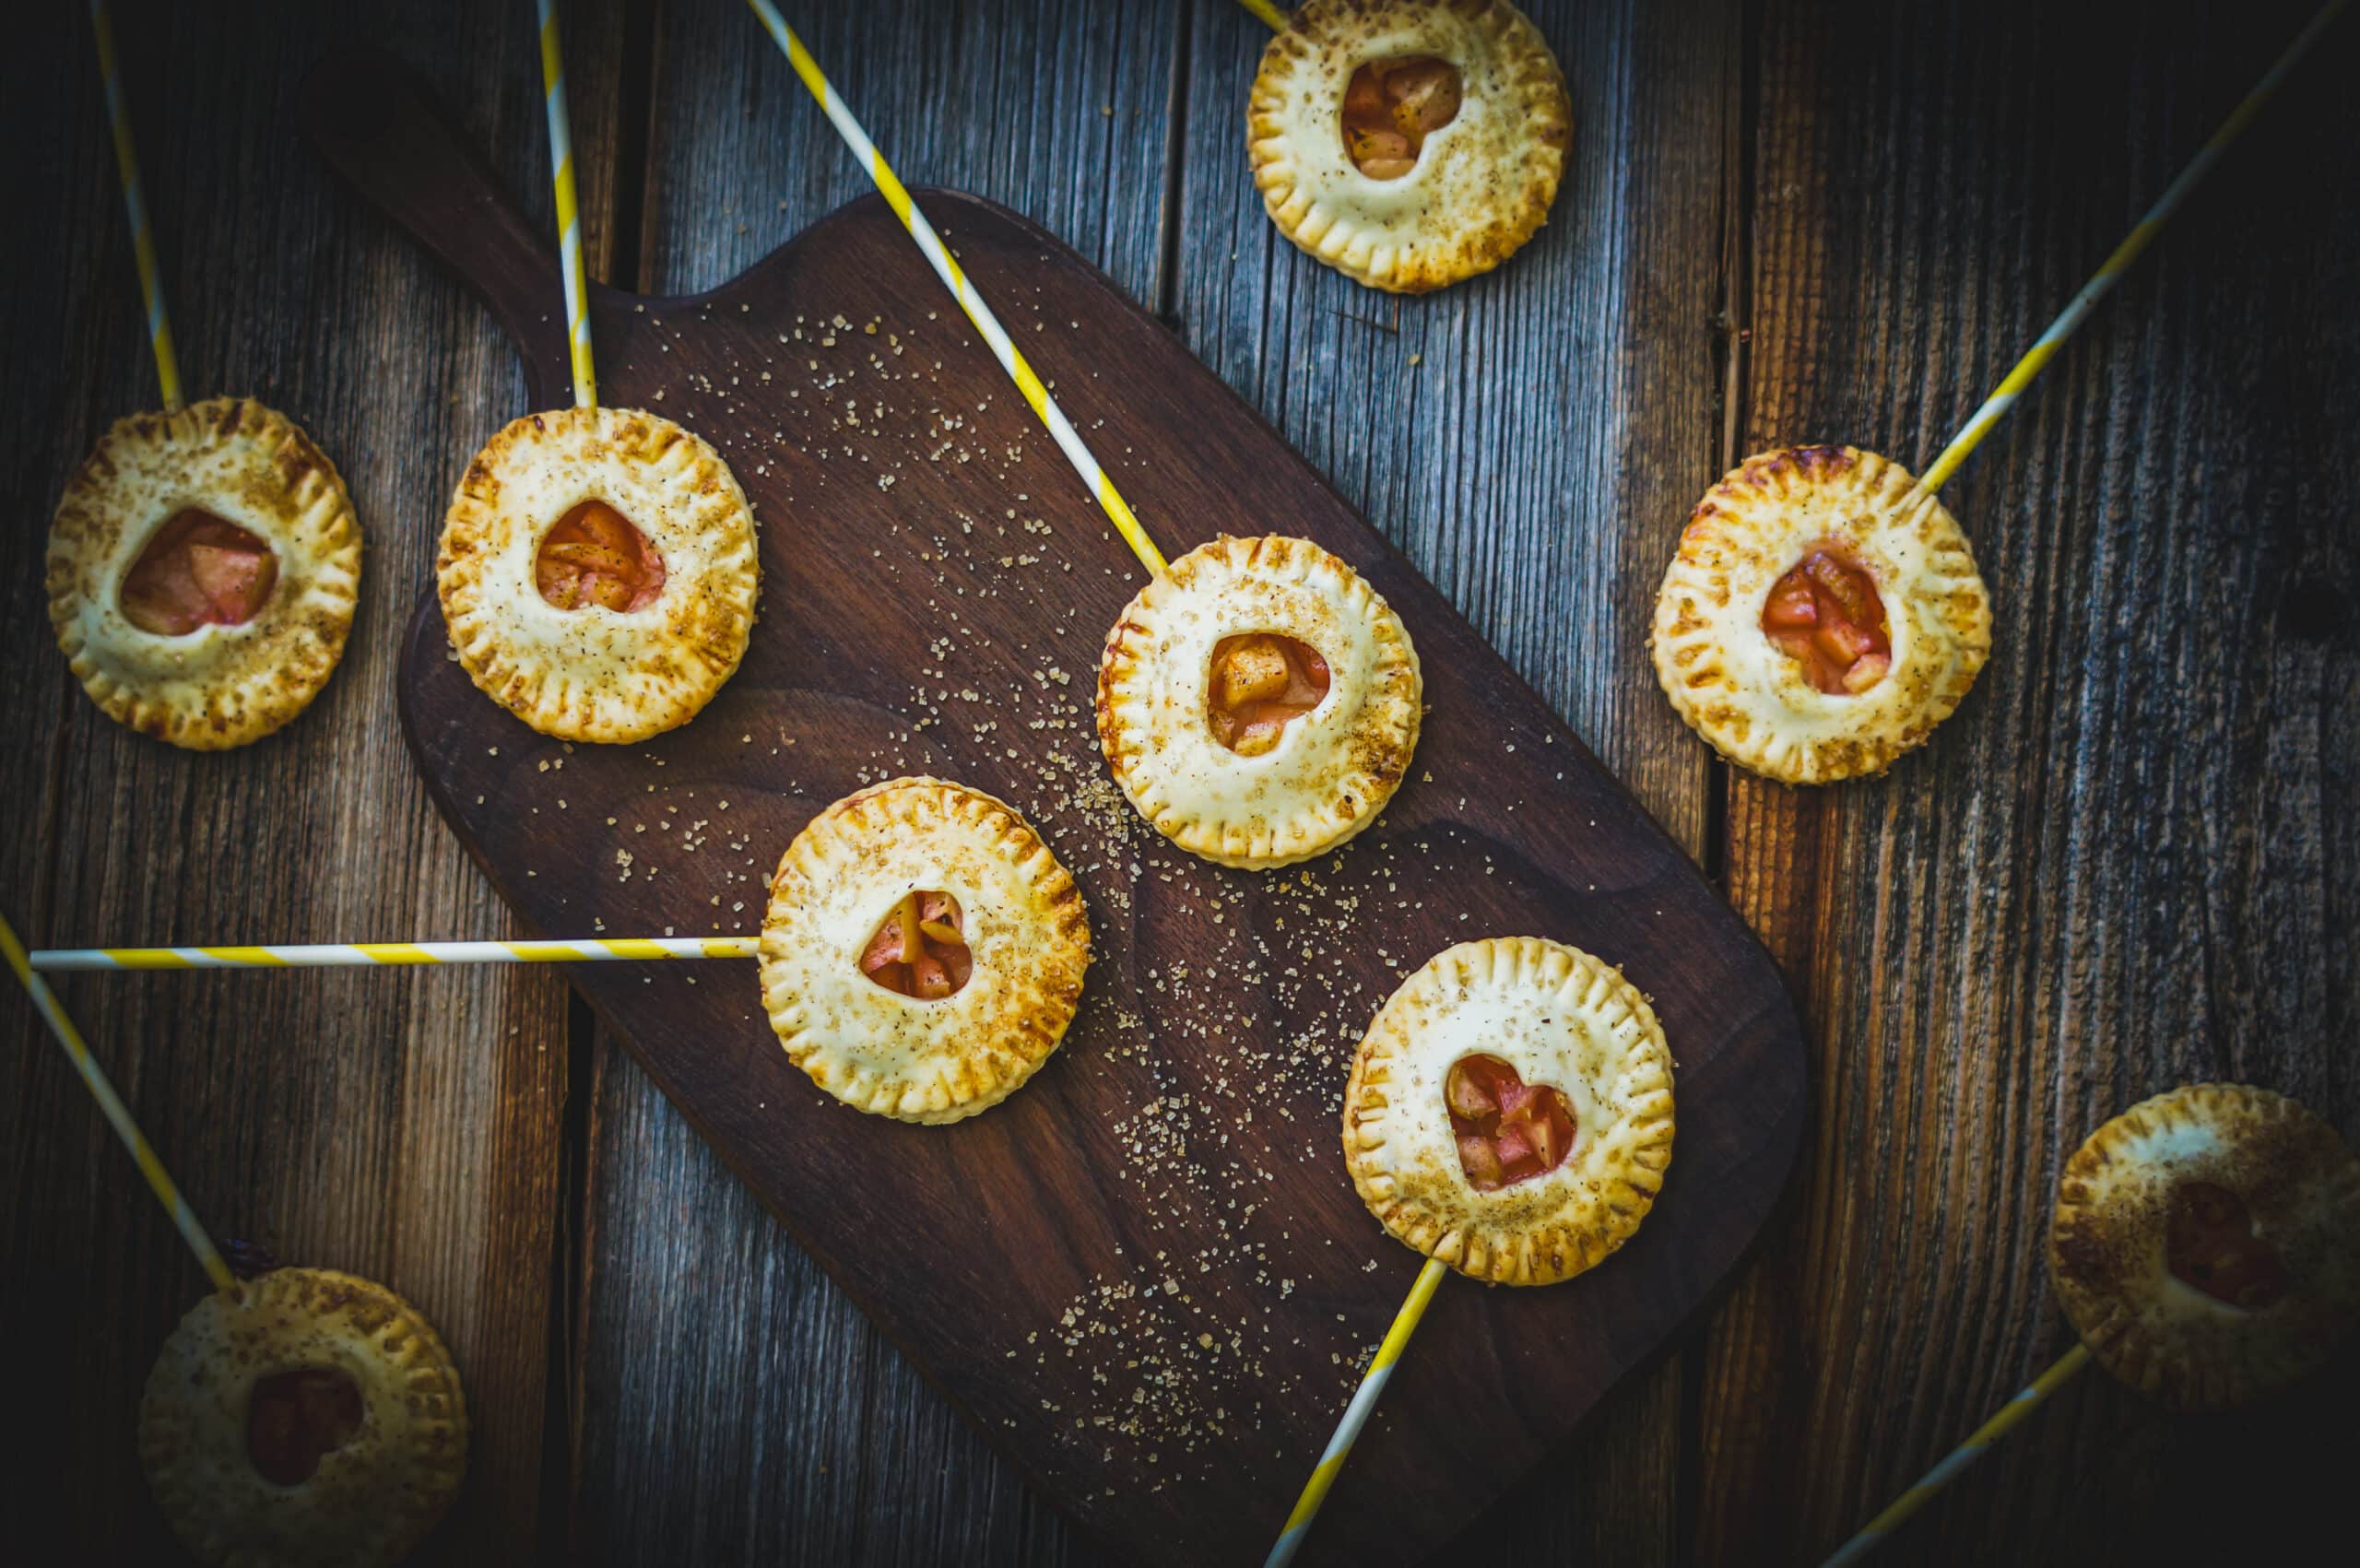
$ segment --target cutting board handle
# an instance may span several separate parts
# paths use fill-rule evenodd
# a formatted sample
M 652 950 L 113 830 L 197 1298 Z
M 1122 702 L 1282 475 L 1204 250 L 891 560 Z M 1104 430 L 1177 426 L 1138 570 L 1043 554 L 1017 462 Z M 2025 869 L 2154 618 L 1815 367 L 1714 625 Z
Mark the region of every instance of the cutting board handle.
M 478 156 L 462 143 L 446 115 L 430 104 L 424 86 L 410 67 L 383 51 L 360 49 L 332 53 L 312 67 L 299 87 L 297 121 L 327 162 L 358 190 L 449 265 L 483 298 L 526 359 L 527 374 L 536 390 L 568 384 L 560 275 L 553 253 L 541 242 Z

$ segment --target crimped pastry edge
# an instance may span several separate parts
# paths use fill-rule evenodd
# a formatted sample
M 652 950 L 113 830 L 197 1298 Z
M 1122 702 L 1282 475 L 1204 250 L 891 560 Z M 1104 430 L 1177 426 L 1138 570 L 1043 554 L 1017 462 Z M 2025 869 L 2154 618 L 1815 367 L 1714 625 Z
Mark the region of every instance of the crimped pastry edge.
M 1310 0 L 1268 44 L 1248 100 L 1247 140 L 1254 178 L 1273 224 L 1297 247 L 1367 286 L 1398 293 L 1424 293 L 1488 271 L 1504 262 L 1544 224 L 1559 187 L 1571 138 L 1571 105 L 1558 61 L 1527 17 L 1505 0 Z M 1453 54 L 1455 41 L 1479 38 L 1487 53 L 1504 59 L 1504 86 L 1515 98 L 1515 132 L 1523 152 L 1505 174 L 1457 177 L 1438 168 L 1449 150 L 1449 125 L 1434 133 L 1418 168 L 1397 182 L 1372 182 L 1352 167 L 1326 115 L 1290 124 L 1290 92 L 1339 105 L 1352 71 L 1366 59 L 1414 53 Z M 1513 183 L 1504 210 L 1469 216 L 1458 233 L 1422 244 L 1392 242 L 1388 225 L 1362 221 L 1355 212 L 1420 196 L 1422 216 L 1432 210 L 1437 183 L 1444 197 L 1470 206 Z M 1452 59 L 1465 77 L 1470 60 Z
M 1332 850 L 1362 831 L 1380 814 L 1407 775 L 1422 722 L 1422 678 L 1414 646 L 1397 612 L 1345 562 L 1312 541 L 1285 536 L 1220 536 L 1170 563 L 1168 573 L 1144 585 L 1109 631 L 1102 654 L 1095 707 L 1101 749 L 1118 787 L 1158 831 L 1192 854 L 1234 868 L 1266 869 L 1292 864 Z M 1319 648 L 1333 671 L 1328 704 L 1292 724 L 1278 748 L 1261 758 L 1239 758 L 1214 740 L 1205 717 L 1206 681 L 1201 669 L 1161 682 L 1159 666 L 1182 654 L 1207 659 L 1221 636 L 1256 630 L 1285 633 Z M 1268 806 L 1253 811 L 1222 804 L 1233 795 Z M 1348 701 L 1357 704 L 1341 729 L 1335 724 Z
M 100 712 L 136 731 L 189 749 L 218 750 L 251 744 L 290 722 L 317 696 L 340 662 L 357 606 L 362 539 L 348 490 L 334 465 L 293 419 L 252 398 L 227 396 L 116 420 L 69 481 L 54 514 L 46 551 L 45 587 L 53 631 L 74 674 Z M 118 607 L 121 584 L 158 526 L 189 505 L 201 508 L 266 539 L 277 558 L 279 580 L 258 614 L 239 627 L 207 627 L 182 637 L 160 637 L 134 626 Z
M 762 930 L 760 975 L 764 1009 L 786 1055 L 824 1091 L 862 1112 L 926 1126 L 957 1122 L 997 1104 L 1023 1085 L 1056 1050 L 1078 1008 L 1092 950 L 1087 909 L 1079 886 L 1036 831 L 1011 806 L 983 791 L 950 781 L 918 775 L 879 783 L 830 805 L 796 836 L 774 871 Z M 877 923 L 865 913 L 829 949 L 830 933 L 812 929 L 816 890 L 851 886 L 863 875 L 874 890 L 877 919 L 893 898 L 925 881 L 925 834 L 967 835 L 966 848 L 1006 867 L 1026 902 L 1020 916 L 962 901 L 976 971 L 957 996 L 936 1002 L 900 997 L 857 973 L 857 954 Z M 911 1030 L 919 1043 L 950 1049 L 950 1060 L 929 1075 L 873 1070 L 867 1042 L 843 1039 L 848 1030 L 814 1015 L 824 1006 Z M 866 868 L 838 863 L 867 846 L 881 859 Z M 987 936 L 985 925 L 1008 919 L 1008 931 Z M 987 986 L 996 979 L 1004 986 L 997 999 Z
M 1990 652 L 1990 600 L 1957 521 L 1901 466 L 1875 454 L 1843 445 L 1776 449 L 1747 458 L 1707 491 L 1685 526 L 1658 596 L 1649 646 L 1660 686 L 1686 723 L 1729 760 L 1779 783 L 1821 784 L 1879 774 L 1930 737 L 1970 691 Z M 1760 610 L 1772 586 L 1820 537 L 1839 536 L 1876 579 L 1893 632 L 1894 667 L 1878 685 L 1857 696 L 1820 694 L 1760 631 Z
M 1652 1207 L 1670 1161 L 1676 1118 L 1670 1052 L 1648 1000 L 1615 968 L 1580 949 L 1541 937 L 1481 938 L 1446 949 L 1410 976 L 1380 1009 L 1356 1052 L 1344 1102 L 1342 1126 L 1346 1164 L 1363 1204 L 1394 1238 L 1473 1278 L 1508 1285 L 1543 1285 L 1569 1279 L 1603 1261 L 1636 1232 Z M 1464 1180 L 1441 1101 L 1444 1063 L 1438 1042 L 1429 1064 L 1409 1061 L 1419 1048 L 1412 1015 L 1421 1004 L 1461 1009 L 1484 992 L 1578 1008 L 1601 1055 L 1618 1053 L 1611 1113 L 1598 1103 L 1596 1084 L 1554 1074 L 1526 1079 L 1561 1089 L 1575 1102 L 1578 1127 L 1574 1152 L 1556 1172 L 1495 1193 L 1479 1193 Z M 1423 1108 L 1406 1124 L 1411 1137 L 1446 1146 L 1446 1154 L 1430 1149 L 1427 1164 L 1402 1169 L 1392 1153 L 1395 1074 L 1422 1065 L 1434 1070 L 1434 1082 L 1410 1085 Z M 1601 1150 L 1599 1123 L 1620 1142 Z

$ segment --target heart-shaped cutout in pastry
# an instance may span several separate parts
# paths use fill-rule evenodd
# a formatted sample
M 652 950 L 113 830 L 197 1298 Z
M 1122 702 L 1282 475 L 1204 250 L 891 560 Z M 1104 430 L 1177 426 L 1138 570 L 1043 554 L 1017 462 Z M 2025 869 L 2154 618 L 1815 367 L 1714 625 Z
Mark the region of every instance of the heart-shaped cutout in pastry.
M 972 955 L 963 937 L 962 914 L 956 899 L 940 891 L 912 891 L 903 898 L 872 935 L 860 961 L 861 970 L 873 982 L 903 996 L 930 1000 L 950 996 L 963 987 L 972 973 Z
M 303 1368 L 269 1374 L 259 1381 L 250 1394 L 248 1411 L 248 1454 L 257 1471 L 275 1485 L 293 1487 L 311 1480 L 324 1455 L 345 1446 L 358 1432 L 365 1416 L 360 1394 L 350 1375 L 334 1368 Z
M 2166 1230 L 2166 1264 L 2172 1274 L 2188 1285 L 2225 1304 L 2249 1310 L 2269 1306 L 2284 1295 L 2288 1280 L 2276 1249 L 2258 1237 L 2246 1202 L 2232 1190 L 2211 1183 L 2183 1181 L 2173 1191 Z
M 1288 723 L 1319 707 L 1332 684 L 1329 667 L 1318 651 L 1293 637 L 1262 632 L 1225 637 L 1215 646 L 1210 667 L 1208 718 L 1217 740 L 1237 754 L 1253 758 L 1271 751 Z
M 1823 539 L 1774 584 L 1762 613 L 1761 627 L 1767 640 L 1798 661 L 1807 680 L 1818 690 L 1828 695 L 1859 694 L 1882 680 L 1891 668 L 1892 652 L 1887 613 L 1872 575 L 1835 541 Z
M 660 595 L 667 576 L 662 556 L 649 538 L 619 511 L 603 501 L 591 500 L 572 507 L 544 536 L 536 559 L 536 585 L 544 599 L 558 609 L 575 609 L 596 605 L 622 614 L 643 608 Z
M 253 533 L 200 509 L 187 508 L 171 516 L 146 546 L 122 584 L 120 601 L 124 616 L 138 628 L 159 636 L 183 636 L 208 623 L 234 627 L 252 619 L 268 599 L 277 577 L 277 560 L 270 546 Z
M 1351 77 L 1339 114 L 1348 155 L 1361 172 L 1374 180 L 1398 180 L 1415 169 L 1427 136 L 1456 119 L 1461 104 L 1462 84 L 1458 69 L 1444 61 L 1423 55 L 1363 64 Z
M 1464 1173 L 1478 1192 L 1494 1191 L 1541 1176 L 1562 1165 L 1572 1150 L 1575 1131 L 1569 1103 L 1561 1091 L 1546 1085 L 1527 1085 L 1513 1067 L 1499 1058 L 1475 1053 L 1454 1062 L 1446 1080 L 1445 1098 Z

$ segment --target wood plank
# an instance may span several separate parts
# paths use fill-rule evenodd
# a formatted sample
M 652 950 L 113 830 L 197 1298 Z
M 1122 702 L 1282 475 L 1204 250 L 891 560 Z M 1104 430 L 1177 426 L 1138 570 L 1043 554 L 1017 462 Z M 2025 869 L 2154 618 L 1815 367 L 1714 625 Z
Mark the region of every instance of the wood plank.
M 2344 1048 L 2354 1035 L 2355 664 L 2348 603 L 2356 545 L 2343 527 L 2360 481 L 2342 428 L 2360 395 L 2345 262 L 2360 234 L 2360 156 L 2338 85 L 2360 62 L 2360 35 L 2341 29 L 1952 489 L 1999 607 L 1994 658 L 1976 692 L 1927 749 L 1879 782 L 1805 795 L 1737 779 L 1728 812 L 1729 893 L 1783 959 L 1812 1020 L 1818 1115 L 1810 1174 L 1790 1221 L 1717 1327 L 1703 1372 L 1698 1559 L 1811 1559 L 1844 1537 L 2071 1340 L 2047 1292 L 2042 1255 L 2057 1165 L 2095 1123 L 2147 1093 L 2194 1078 L 2256 1080 L 2299 1095 L 2354 1136 L 2360 1101 Z M 1921 466 L 2235 101 L 2310 8 L 2292 2 L 2200 8 L 1926 6 L 1901 30 L 1873 6 L 1772 3 L 1763 19 L 1747 446 L 1847 439 Z M 2348 1354 L 2331 1377 L 2281 1405 L 2219 1421 L 2168 1420 L 2097 1375 L 2084 1378 L 1923 1517 L 1898 1549 L 1915 1562 L 2154 1561 L 2227 1547 L 2242 1557 L 2293 1551 L 2338 1522 L 2357 1369 Z
M 1741 82 L 1740 6 L 1718 0 L 1678 4 L 1540 4 L 1526 6 L 1565 69 L 1576 132 L 1552 221 L 1527 249 L 1494 274 L 1424 298 L 1398 300 L 1365 289 L 1297 252 L 1266 218 L 1244 154 L 1242 114 L 1267 32 L 1233 5 L 1199 6 L 1191 34 L 1183 147 L 1177 318 L 1190 347 L 1255 406 L 1434 583 L 1694 857 L 1703 858 L 1708 809 L 1708 762 L 1658 695 L 1645 652 L 1663 517 L 1682 513 L 1720 468 L 1724 275 L 1738 167 L 1731 152 Z M 1677 1359 L 1622 1388 L 1567 1447 L 1469 1530 L 1491 1550 L 1636 1563 L 1670 1562 L 1679 1543 L 1682 1379 Z
M 1435 1307 L 1437 1331 L 1390 1391 L 1391 1443 L 1375 1444 L 1342 1483 L 1316 1556 L 1398 1558 L 1437 1544 L 1670 1336 L 1734 1263 L 1785 1181 L 1800 1125 L 1800 1049 L 1789 1003 L 1764 953 L 1631 798 L 1424 583 L 1176 342 L 1044 230 L 967 196 L 927 197 L 979 288 L 1032 324 L 1032 358 L 1051 385 L 1104 384 L 1092 425 L 1146 514 L 1183 539 L 1211 526 L 1245 489 L 1360 568 L 1418 631 L 1430 707 L 1415 776 L 1354 851 L 1280 878 L 1225 872 L 1172 855 L 1117 805 L 1093 806 L 1086 699 L 1062 695 L 1127 599 L 1136 571 L 1078 485 L 1028 480 L 1039 433 L 964 333 L 943 345 L 936 286 L 879 200 L 857 202 L 710 295 L 655 301 L 592 291 L 608 396 L 657 401 L 730 453 L 764 529 L 765 632 L 700 722 L 640 747 L 567 749 L 538 740 L 479 695 L 450 659 L 438 606 L 422 597 L 400 674 L 404 724 L 441 804 L 510 900 L 540 928 L 745 927 L 775 845 L 826 801 L 884 772 L 948 772 L 1018 801 L 1081 874 L 1099 907 L 1093 999 L 1044 1080 L 985 1118 L 931 1130 L 844 1114 L 787 1065 L 741 993 L 696 972 L 588 967 L 575 982 L 726 1160 L 947 1391 L 1072 1513 L 1143 1561 L 1259 1550 L 1286 1510 L 1258 1478 L 1308 1467 L 1415 1262 L 1374 1239 L 1340 1171 L 1316 1152 L 1336 1109 L 1335 1046 L 1407 966 L 1473 931 L 1539 930 L 1626 961 L 1682 1047 L 1682 1164 L 1646 1227 L 1610 1267 L 1554 1292 L 1457 1291 Z M 1190 1156 L 1141 1149 L 1140 1118 L 1181 1109 Z M 486 225 L 471 276 L 519 276 L 513 243 Z M 911 690 L 950 633 L 951 690 Z M 1277 940 L 1321 979 L 1296 994 L 1270 956 Z M 962 434 L 926 461 L 925 433 L 953 407 Z M 1586 1311 L 1591 1334 L 1557 1342 L 1564 1302 Z M 1099 1311 L 1120 1370 L 1074 1325 Z M 530 372 L 554 364 L 552 326 L 527 344 Z M 1268 1044 L 1240 1072 L 1237 1035 Z M 941 527 L 896 546 L 914 517 Z
M 8 910 L 35 942 L 348 939 L 420 934 L 502 936 L 514 927 L 431 809 L 398 740 L 391 690 L 395 637 L 431 560 L 434 527 L 462 454 L 518 402 L 513 356 L 460 288 L 343 193 L 289 128 L 298 76 L 328 47 L 372 38 L 418 61 L 520 180 L 546 167 L 530 21 L 473 32 L 466 5 L 293 10 L 259 29 L 221 8 L 121 4 L 117 27 L 185 379 L 193 395 L 249 392 L 302 421 L 346 475 L 367 536 L 361 606 L 344 665 L 313 709 L 279 736 L 227 756 L 189 755 L 128 734 L 87 705 L 53 649 L 40 594 L 42 525 L 69 470 L 112 418 L 157 404 L 86 21 L 77 6 L 45 12 L 0 66 L 11 132 L 10 208 L 28 226 L 5 306 L 6 447 L 18 524 L 6 534 L 6 701 L 18 737 L 0 761 L 0 791 L 28 805 L 5 849 Z M 80 978 L 58 987 L 198 1211 L 219 1233 L 260 1240 L 285 1259 L 351 1268 L 395 1285 L 434 1320 L 460 1361 L 476 1424 L 469 1486 L 438 1550 L 445 1561 L 505 1561 L 531 1546 L 537 1530 L 556 1138 L 565 1059 L 563 985 L 554 975 L 481 972 Z M 24 1046 L 5 1106 L 6 1256 L 22 1288 L 0 1297 L 0 1330 L 23 1348 L 14 1395 L 30 1408 L 75 1412 L 0 1480 L 0 1505 L 65 1520 L 90 1561 L 149 1561 L 171 1552 L 133 1452 L 133 1418 L 156 1347 L 204 1283 L 73 1077 L 9 988 L 6 1029 Z M 614 22 L 576 19 L 577 130 L 596 205 Z
M 577 1560 L 635 1562 L 669 1553 L 787 1563 L 1095 1562 L 1098 1553 L 935 1393 L 721 1161 L 608 1032 L 599 1030 L 588 1153 L 570 1550 Z M 1089 0 L 1029 0 L 943 14 L 941 7 L 800 6 L 793 18 L 823 66 L 906 178 L 959 183 L 1023 211 L 1073 244 L 1137 299 L 1156 300 L 1162 288 L 1166 143 L 1180 9 L 1174 3 L 1110 6 Z M 664 6 L 656 29 L 642 253 L 628 280 L 655 292 L 686 292 L 720 283 L 869 185 L 767 41 L 739 7 Z

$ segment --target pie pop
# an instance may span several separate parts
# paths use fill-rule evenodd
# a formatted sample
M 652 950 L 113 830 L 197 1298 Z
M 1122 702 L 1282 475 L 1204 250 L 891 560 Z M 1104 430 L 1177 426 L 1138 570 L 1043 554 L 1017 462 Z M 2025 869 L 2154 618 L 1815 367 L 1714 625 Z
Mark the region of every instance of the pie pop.
M 1571 104 L 1557 59 L 1532 23 L 1507 0 L 1311 0 L 1288 18 L 1263 17 L 1280 29 L 1266 48 L 1249 100 L 1248 149 L 1257 185 L 1272 223 L 1298 248 L 1364 285 L 1397 293 L 1428 292 L 1494 268 L 1525 244 L 1545 221 L 1560 186 L 1571 137 Z
M 185 406 L 114 48 L 110 13 L 103 1 L 91 6 L 97 49 L 163 407 L 116 421 L 66 486 L 48 535 L 45 584 L 53 631 L 76 677 L 100 711 L 127 726 L 192 750 L 246 745 L 282 726 L 313 701 L 340 661 L 357 602 L 362 536 L 345 484 L 333 464 L 293 420 L 251 398 L 222 397 Z
M 1339 844 L 1373 820 L 1404 778 L 1420 725 L 1422 685 L 1414 650 L 1398 616 L 1348 565 L 1310 541 L 1276 536 L 1219 539 L 1168 563 L 1081 438 L 771 0 L 748 0 L 802 81 L 1151 578 L 1110 631 L 1102 662 L 1097 709 L 1102 749 L 1117 781 L 1149 820 L 1184 848 L 1226 866 L 1258 868 L 1286 865 Z
M 365 1279 L 320 1269 L 277 1268 L 242 1282 L 188 1206 L 6 921 L 0 916 L 0 951 L 214 1286 L 167 1339 L 149 1378 L 140 1415 L 139 1454 L 160 1508 L 180 1539 L 199 1561 L 383 1565 L 402 1557 L 447 1511 L 464 1479 L 467 1428 L 464 1396 L 454 1362 L 431 1326 L 402 1298 Z
M 2329 1124 L 2288 1097 L 2246 1086 L 2200 1083 L 2159 1094 L 2106 1123 L 2067 1161 L 2059 1180 L 2048 1244 L 2050 1280 L 2079 1338 L 2074 1346 L 1828 1560 L 1830 1565 L 1858 1562 L 2048 1397 L 2094 1360 L 2123 1382 L 2172 1410 L 2218 1409 L 2279 1390 L 2321 1364 L 2360 1310 L 2360 1161 Z
M 751 511 L 733 473 L 710 443 L 650 411 L 602 408 L 597 402 L 578 207 L 555 0 L 538 0 L 544 82 L 575 407 L 522 416 L 496 434 L 467 466 L 450 504 L 437 558 L 437 588 L 455 654 L 476 686 L 539 732 L 568 741 L 622 743 L 645 739 L 691 720 L 738 669 L 750 637 L 760 578 Z
M 1708 491 L 1685 525 L 1658 595 L 1649 643 L 1660 686 L 1682 717 L 1729 761 L 1778 782 L 1812 784 L 1878 774 L 1927 739 L 1970 690 L 1990 651 L 1990 601 L 1963 533 L 1937 494 L 2220 159 L 2345 2 L 2329 0 L 1920 477 L 1874 454 L 1842 445 L 1802 446 L 1752 456 Z

